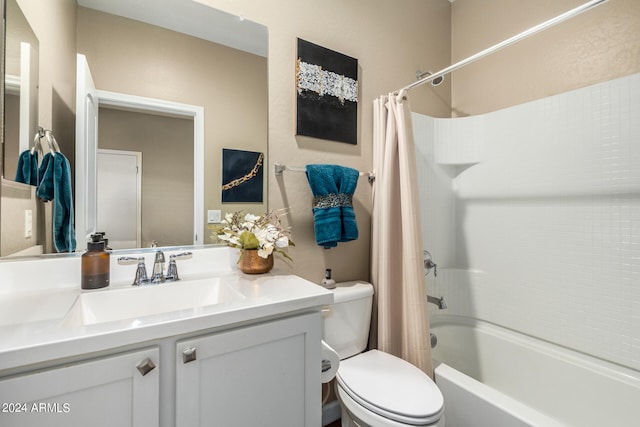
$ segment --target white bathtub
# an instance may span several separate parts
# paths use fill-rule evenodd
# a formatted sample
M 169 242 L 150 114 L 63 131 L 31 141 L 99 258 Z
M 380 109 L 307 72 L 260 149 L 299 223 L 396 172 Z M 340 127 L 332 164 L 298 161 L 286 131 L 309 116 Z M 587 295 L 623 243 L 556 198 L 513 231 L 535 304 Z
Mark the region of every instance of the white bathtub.
M 640 426 L 640 372 L 613 364 L 488 323 L 459 316 L 439 315 L 431 319 L 431 332 L 437 336 L 438 344 L 433 350 L 436 382 L 442 391 L 445 399 L 446 427 L 502 427 L 535 426 L 543 427 L 568 426 L 626 427 Z

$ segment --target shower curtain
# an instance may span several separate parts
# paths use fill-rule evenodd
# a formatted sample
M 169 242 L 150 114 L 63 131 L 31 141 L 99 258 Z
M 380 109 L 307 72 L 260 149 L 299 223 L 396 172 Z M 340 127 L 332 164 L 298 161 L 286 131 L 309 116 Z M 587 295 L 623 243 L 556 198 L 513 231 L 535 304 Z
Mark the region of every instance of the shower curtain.
M 373 191 L 372 237 L 372 281 L 375 289 L 372 327 L 370 339 L 371 346 L 405 359 L 433 377 L 429 331 L 425 277 L 423 267 L 423 252 L 413 134 L 408 98 L 402 94 L 382 96 L 374 101 L 374 116 L 373 165 L 376 172 L 376 179 Z

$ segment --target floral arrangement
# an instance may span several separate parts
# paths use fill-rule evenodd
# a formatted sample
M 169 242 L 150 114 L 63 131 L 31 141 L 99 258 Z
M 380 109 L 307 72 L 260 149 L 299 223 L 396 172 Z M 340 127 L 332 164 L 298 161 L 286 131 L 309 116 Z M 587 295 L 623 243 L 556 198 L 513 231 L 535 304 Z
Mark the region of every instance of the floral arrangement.
M 218 227 L 215 233 L 218 240 L 224 242 L 229 246 L 238 248 L 242 251 L 254 249 L 258 251 L 259 256 L 266 259 L 275 252 L 281 254 L 286 258 L 291 260 L 290 256 L 282 250 L 290 246 L 296 246 L 291 239 L 289 230 L 283 226 L 278 215 L 272 211 L 259 216 L 248 213 L 243 216 L 240 211 L 233 213 L 227 213 L 222 221 L 222 227 Z

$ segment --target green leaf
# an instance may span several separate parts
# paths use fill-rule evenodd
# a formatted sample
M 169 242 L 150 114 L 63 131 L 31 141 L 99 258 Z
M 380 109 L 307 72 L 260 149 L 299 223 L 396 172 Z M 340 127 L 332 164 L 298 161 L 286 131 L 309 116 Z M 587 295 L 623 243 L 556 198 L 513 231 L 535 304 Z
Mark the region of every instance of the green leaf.
M 259 240 L 258 240 L 254 234 L 248 231 L 243 231 L 239 237 L 239 241 L 243 249 L 258 249 L 260 244 Z

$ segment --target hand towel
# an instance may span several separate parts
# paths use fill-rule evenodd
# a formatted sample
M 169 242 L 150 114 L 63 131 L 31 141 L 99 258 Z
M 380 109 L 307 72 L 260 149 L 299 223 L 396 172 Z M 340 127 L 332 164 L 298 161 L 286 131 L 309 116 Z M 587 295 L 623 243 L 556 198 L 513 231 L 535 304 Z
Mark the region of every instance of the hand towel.
M 306 166 L 306 175 L 314 197 L 313 201 L 314 227 L 317 244 L 326 248 L 335 247 L 338 242 L 347 242 L 358 238 L 358 232 L 355 214 L 352 203 L 352 197 L 356 189 L 359 176 L 358 170 L 336 165 L 312 164 Z
M 44 201 L 49 201 L 53 200 L 53 220 L 52 222 L 54 246 L 58 252 L 75 252 L 76 246 L 73 205 L 72 196 L 70 163 L 67 158 L 61 153 L 56 153 L 54 157 L 51 153 L 47 153 L 44 157 L 38 173 L 40 179 L 40 183 L 36 191 L 36 196 Z
M 38 184 L 38 159 L 37 152 L 32 154 L 30 150 L 26 150 L 19 155 L 16 173 L 15 181 L 35 186 Z

